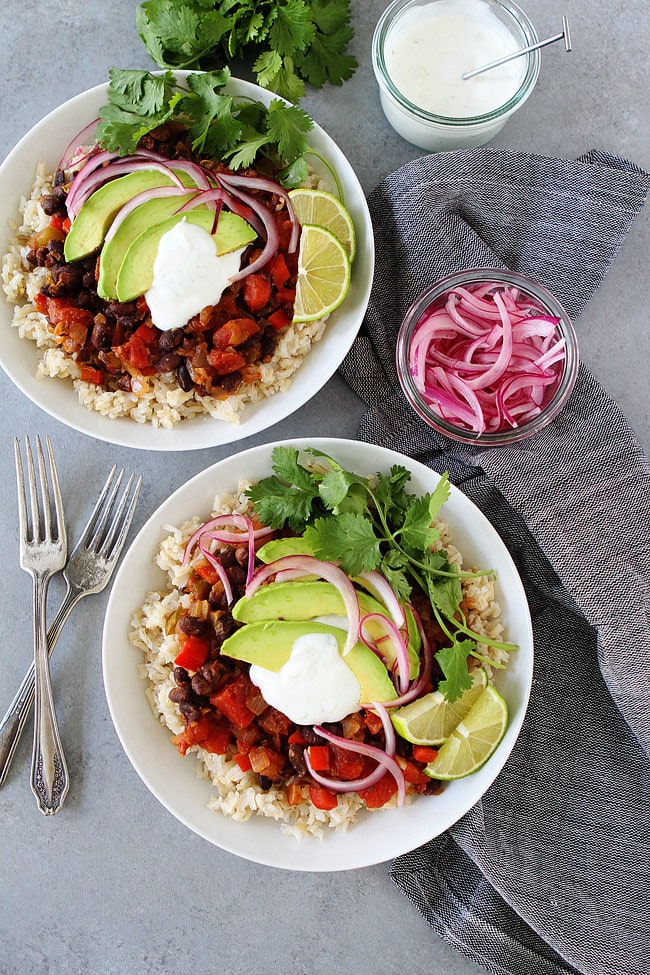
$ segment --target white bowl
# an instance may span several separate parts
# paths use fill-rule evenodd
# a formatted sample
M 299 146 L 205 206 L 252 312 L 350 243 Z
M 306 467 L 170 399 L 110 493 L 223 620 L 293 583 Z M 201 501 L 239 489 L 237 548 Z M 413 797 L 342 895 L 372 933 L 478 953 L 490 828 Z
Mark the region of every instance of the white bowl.
M 105 689 L 112 719 L 127 756 L 146 786 L 175 817 L 209 842 L 248 860 L 286 869 L 323 872 L 358 868 L 382 862 L 419 846 L 449 828 L 480 799 L 501 770 L 519 734 L 527 706 L 533 671 L 532 625 L 523 586 L 508 551 L 489 521 L 463 493 L 454 487 L 442 513 L 467 563 L 494 569 L 497 574 L 497 597 L 501 603 L 507 639 L 519 645 L 506 671 L 497 671 L 494 682 L 508 704 L 510 720 L 505 736 L 490 760 L 474 775 L 449 783 L 439 796 L 420 797 L 404 808 L 365 813 L 346 833 L 329 832 L 322 840 L 305 837 L 299 841 L 283 833 L 278 823 L 259 816 L 240 824 L 206 808 L 212 789 L 206 781 L 196 778 L 194 758 L 181 758 L 170 742 L 170 734 L 154 715 L 145 695 L 145 683 L 138 675 L 140 655 L 129 642 L 130 620 L 148 591 L 166 587 L 166 575 L 152 562 L 168 525 L 178 525 L 194 515 L 208 518 L 216 492 L 233 491 L 242 477 L 255 481 L 271 473 L 271 455 L 276 443 L 257 446 L 226 458 L 194 477 L 158 508 L 134 540 L 117 574 L 107 608 L 103 640 L 103 666 Z M 361 473 L 388 472 L 393 464 L 405 465 L 413 474 L 408 490 L 418 494 L 434 490 L 440 475 L 396 452 L 360 442 L 323 438 L 307 442 L 296 440 L 283 442 L 302 450 L 310 445 L 327 453 L 349 469 Z
M 181 422 L 171 429 L 156 428 L 125 418 L 111 419 L 80 405 L 71 381 L 59 379 L 36 379 L 39 354 L 33 342 L 21 338 L 11 324 L 13 306 L 0 297 L 0 365 L 12 381 L 33 403 L 64 424 L 103 441 L 146 450 L 175 451 L 205 448 L 236 442 L 261 431 L 286 418 L 310 400 L 333 375 L 351 346 L 363 319 L 368 302 L 374 269 L 374 244 L 370 216 L 363 191 L 349 162 L 333 140 L 316 125 L 310 134 L 310 145 L 333 166 L 340 180 L 346 205 L 353 218 L 357 235 L 357 254 L 353 265 L 350 291 L 343 304 L 330 317 L 323 336 L 306 357 L 294 377 L 290 390 L 246 407 L 237 426 L 206 415 Z M 12 232 L 10 223 L 19 221 L 19 198 L 30 195 L 38 162 L 42 161 L 53 171 L 71 140 L 98 115 L 99 108 L 106 103 L 107 84 L 102 84 L 71 99 L 45 117 L 26 134 L 0 166 L 0 251 L 5 255 Z M 229 91 L 268 103 L 274 95 L 248 82 L 232 79 Z M 180 78 L 188 72 L 175 72 Z

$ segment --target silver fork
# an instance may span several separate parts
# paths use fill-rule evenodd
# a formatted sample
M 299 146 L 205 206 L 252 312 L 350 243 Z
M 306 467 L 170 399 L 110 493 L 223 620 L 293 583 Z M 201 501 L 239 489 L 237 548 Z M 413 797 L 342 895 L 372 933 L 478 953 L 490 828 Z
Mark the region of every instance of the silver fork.
M 73 550 L 63 571 L 67 589 L 59 610 L 47 633 L 48 656 L 51 654 L 70 613 L 82 597 L 102 591 L 109 581 L 118 561 L 132 521 L 143 478 L 131 474 L 119 499 L 118 495 L 125 473 L 114 466 L 110 472 L 80 539 Z M 35 675 L 32 663 L 0 724 L 0 785 L 4 783 L 34 698 Z
M 14 440 L 17 479 L 20 532 L 20 564 L 33 578 L 33 612 L 35 691 L 35 713 L 31 784 L 40 809 L 46 815 L 55 814 L 62 806 L 69 787 L 68 773 L 57 724 L 49 671 L 45 617 L 47 588 L 52 575 L 64 568 L 67 552 L 67 543 L 62 504 L 52 447 L 48 436 L 46 443 L 50 473 L 49 482 L 40 437 L 36 439 L 38 468 L 40 487 L 40 500 L 33 455 L 30 442 L 26 436 L 25 445 L 29 491 L 29 513 L 19 439 Z

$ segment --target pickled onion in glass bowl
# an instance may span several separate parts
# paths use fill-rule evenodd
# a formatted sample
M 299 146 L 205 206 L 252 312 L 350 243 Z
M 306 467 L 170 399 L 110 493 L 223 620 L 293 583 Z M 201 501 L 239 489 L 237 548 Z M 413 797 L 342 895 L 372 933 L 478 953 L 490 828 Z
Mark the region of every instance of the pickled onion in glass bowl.
M 534 435 L 554 419 L 567 402 L 577 378 L 579 360 L 577 338 L 568 314 L 558 300 L 540 284 L 519 273 L 493 267 L 460 271 L 433 284 L 409 307 L 398 333 L 396 357 L 399 380 L 407 400 L 420 417 L 439 432 L 452 439 L 484 445 L 510 444 Z

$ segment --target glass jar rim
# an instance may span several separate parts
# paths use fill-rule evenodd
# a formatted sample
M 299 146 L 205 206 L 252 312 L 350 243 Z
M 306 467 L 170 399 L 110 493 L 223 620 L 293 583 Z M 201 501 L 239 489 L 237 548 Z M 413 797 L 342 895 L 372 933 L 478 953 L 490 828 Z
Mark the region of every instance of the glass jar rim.
M 519 107 L 532 91 L 539 75 L 541 59 L 539 49 L 526 54 L 527 70 L 518 89 L 502 106 L 479 115 L 461 117 L 447 116 L 432 112 L 410 101 L 395 85 L 387 69 L 384 57 L 384 44 L 389 31 L 403 11 L 412 6 L 424 6 L 427 2 L 434 3 L 438 0 L 393 0 L 380 17 L 374 32 L 372 46 L 372 63 L 377 82 L 387 95 L 402 109 L 420 121 L 449 126 L 461 127 L 491 122 L 503 118 Z M 532 23 L 524 11 L 512 0 L 485 0 L 489 5 L 501 8 L 521 31 L 525 39 L 524 47 L 537 43 L 539 39 Z
M 534 435 L 554 420 L 563 408 L 575 385 L 579 367 L 579 353 L 577 336 L 568 313 L 559 300 L 541 284 L 526 275 L 505 268 L 483 267 L 462 270 L 438 280 L 423 291 L 411 304 L 405 314 L 399 329 L 396 346 L 396 367 L 400 386 L 410 406 L 430 426 L 455 441 L 482 446 L 495 446 L 515 443 Z M 460 285 L 491 281 L 517 286 L 542 303 L 551 314 L 559 319 L 557 327 L 566 341 L 566 351 L 562 376 L 551 398 L 540 414 L 521 426 L 489 433 L 477 434 L 451 423 L 423 402 L 409 369 L 408 355 L 412 331 L 427 308 L 444 293 Z

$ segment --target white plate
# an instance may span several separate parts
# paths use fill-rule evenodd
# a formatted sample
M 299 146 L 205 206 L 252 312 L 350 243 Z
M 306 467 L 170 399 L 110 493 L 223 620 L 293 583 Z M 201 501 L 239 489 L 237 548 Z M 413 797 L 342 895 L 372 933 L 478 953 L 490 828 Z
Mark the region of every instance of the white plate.
M 72 428 L 107 442 L 149 450 L 186 450 L 210 447 L 238 441 L 259 432 L 288 417 L 316 394 L 335 372 L 349 349 L 365 315 L 374 269 L 374 246 L 371 221 L 363 191 L 345 155 L 320 127 L 315 126 L 310 135 L 310 145 L 333 166 L 340 179 L 346 204 L 353 218 L 357 234 L 358 250 L 353 266 L 351 287 L 344 303 L 330 317 L 324 334 L 301 365 L 289 390 L 247 407 L 238 426 L 206 416 L 181 422 L 170 430 L 156 429 L 125 418 L 111 419 L 83 407 L 79 402 L 71 382 L 63 380 L 37 380 L 35 374 L 39 355 L 32 342 L 20 338 L 10 323 L 14 307 L 0 296 L 0 365 L 17 387 L 34 403 L 49 414 Z M 77 95 L 49 114 L 26 134 L 0 167 L 0 248 L 4 256 L 11 235 L 10 222 L 17 223 L 20 196 L 30 196 L 37 163 L 42 160 L 53 172 L 70 141 L 97 116 L 99 108 L 106 103 L 106 84 Z M 267 103 L 274 96 L 249 82 L 234 80 L 230 84 L 230 91 Z M 187 72 L 175 72 L 180 78 Z
M 133 766 L 148 788 L 174 816 L 209 842 L 249 860 L 291 870 L 330 871 L 358 868 L 385 861 L 414 848 L 445 831 L 479 800 L 502 768 L 519 734 L 529 697 L 533 663 L 532 628 L 526 599 L 518 573 L 501 539 L 482 513 L 455 487 L 442 512 L 452 529 L 453 539 L 465 556 L 466 563 L 496 570 L 507 638 L 519 645 L 506 672 L 498 672 L 494 680 L 509 705 L 510 721 L 505 737 L 487 764 L 472 776 L 450 783 L 439 796 L 419 798 L 407 807 L 368 813 L 344 834 L 329 830 L 323 840 L 305 837 L 299 841 L 284 834 L 276 822 L 258 816 L 240 824 L 206 808 L 212 790 L 208 783 L 195 777 L 195 760 L 180 757 L 170 742 L 170 733 L 157 721 L 145 696 L 145 684 L 137 673 L 140 655 L 128 641 L 131 614 L 140 607 L 147 591 L 166 587 L 166 576 L 152 562 L 167 525 L 178 525 L 193 516 L 208 517 L 216 493 L 234 490 L 241 477 L 255 481 L 271 473 L 271 451 L 276 444 L 264 444 L 228 457 L 194 477 L 165 501 L 143 527 L 125 557 L 114 582 L 106 614 L 103 643 L 104 682 L 109 707 L 118 736 Z M 388 472 L 392 464 L 402 464 L 413 471 L 409 489 L 418 494 L 433 490 L 440 477 L 426 467 L 387 449 L 359 442 L 321 438 L 310 441 L 291 440 L 283 443 L 300 448 L 311 446 L 327 452 L 347 468 L 361 473 Z

